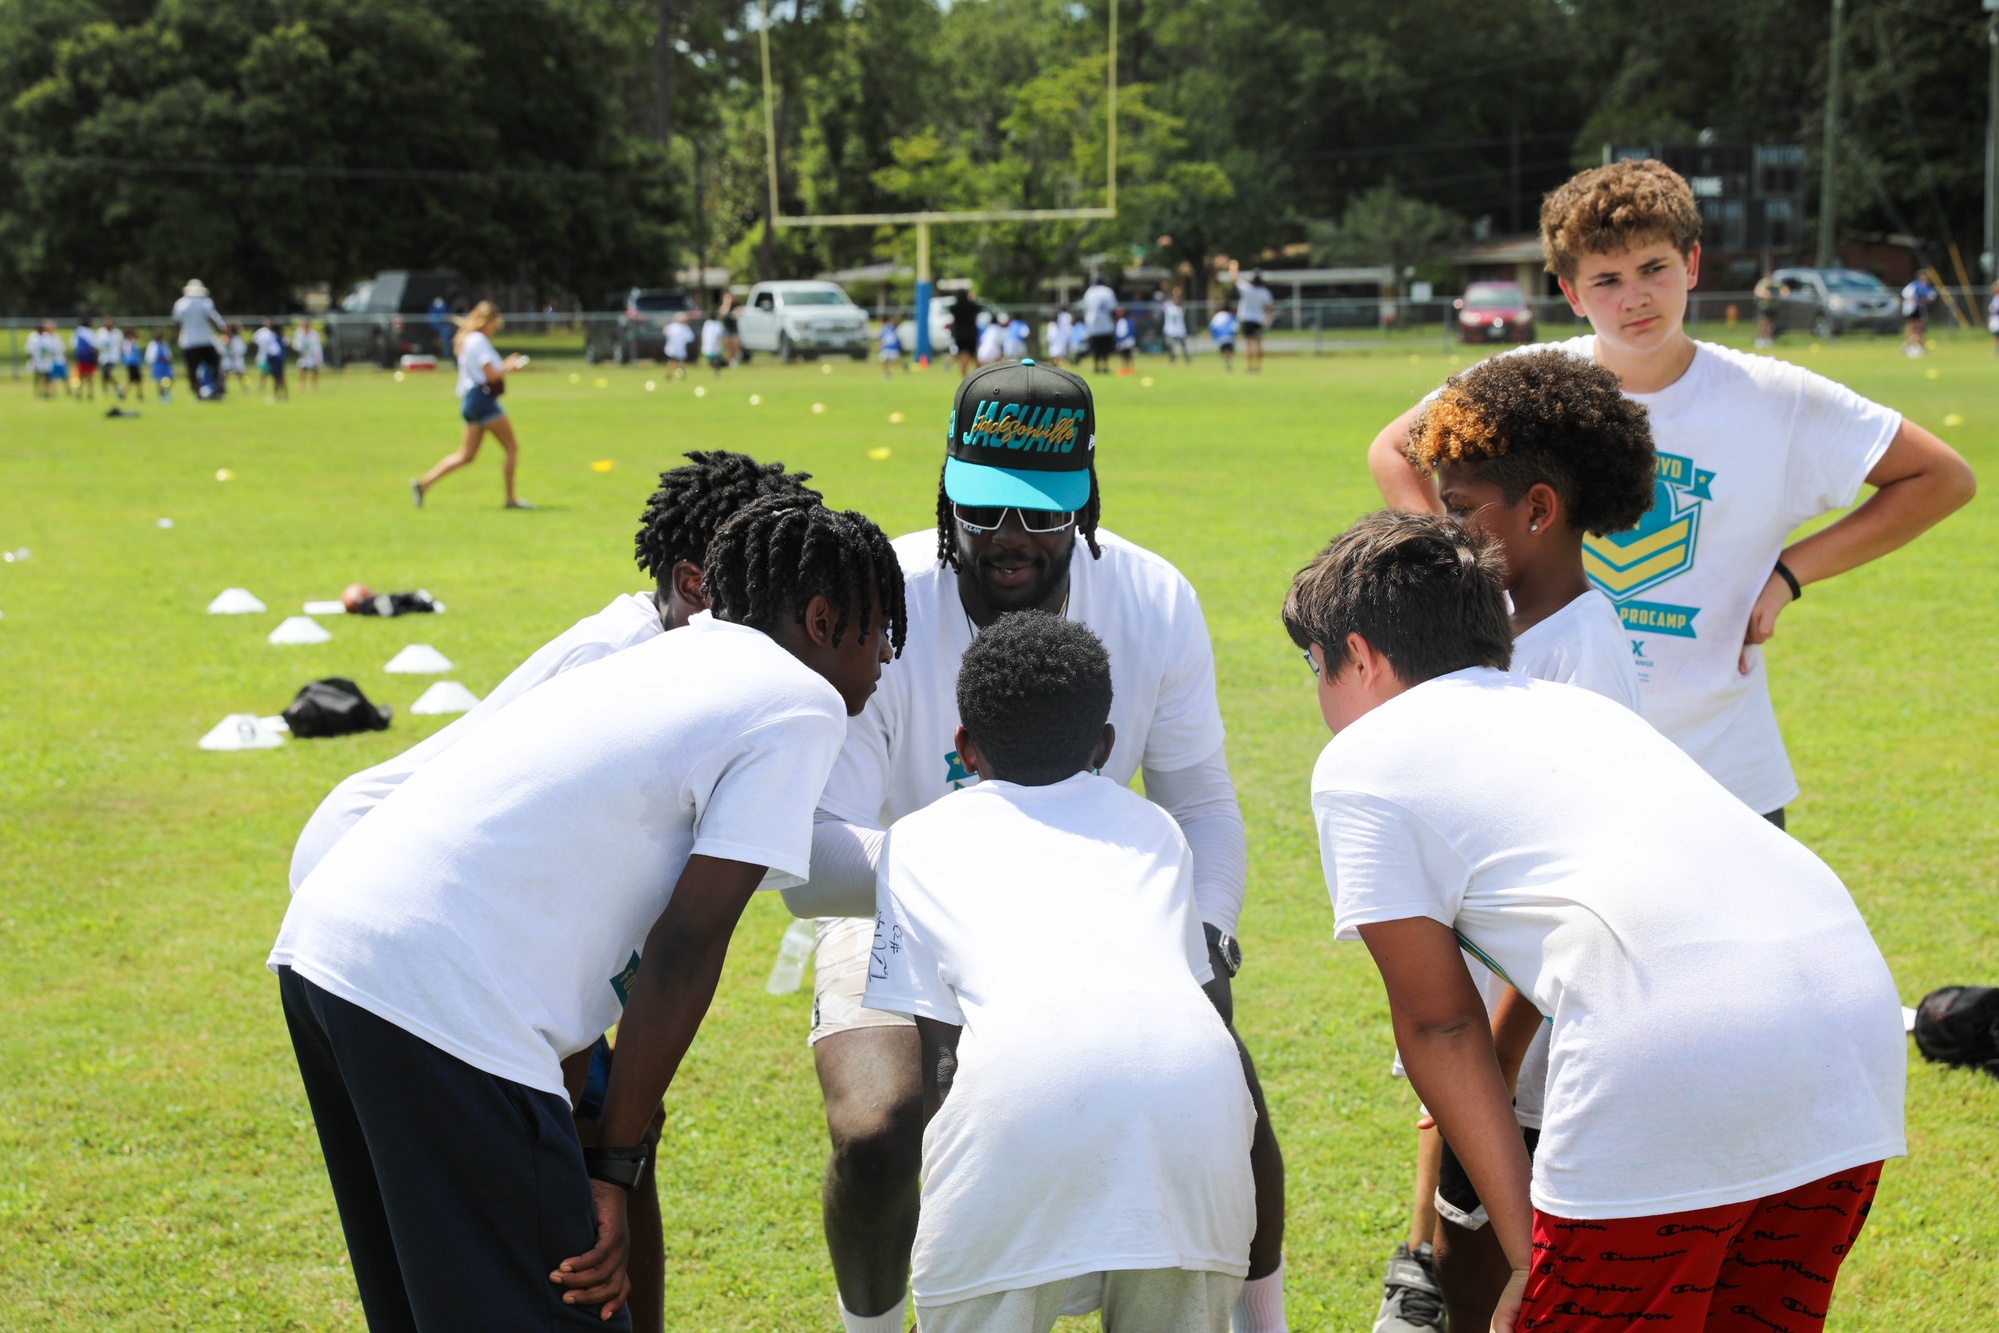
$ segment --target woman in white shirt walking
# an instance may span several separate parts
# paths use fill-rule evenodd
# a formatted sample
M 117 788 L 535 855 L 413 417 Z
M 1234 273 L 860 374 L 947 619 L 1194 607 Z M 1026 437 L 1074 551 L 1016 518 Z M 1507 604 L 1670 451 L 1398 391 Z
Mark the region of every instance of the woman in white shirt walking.
M 453 341 L 458 367 L 457 389 L 465 428 L 460 447 L 410 484 L 415 504 L 421 509 L 429 488 L 446 475 L 474 461 L 485 433 L 491 432 L 504 451 L 503 475 L 507 509 L 533 509 L 515 493 L 518 446 L 510 420 L 499 400 L 505 388 L 505 374 L 526 364 L 519 354 L 501 359 L 490 338 L 501 326 L 500 314 L 490 301 L 481 301 L 466 315 L 456 319 L 459 330 Z

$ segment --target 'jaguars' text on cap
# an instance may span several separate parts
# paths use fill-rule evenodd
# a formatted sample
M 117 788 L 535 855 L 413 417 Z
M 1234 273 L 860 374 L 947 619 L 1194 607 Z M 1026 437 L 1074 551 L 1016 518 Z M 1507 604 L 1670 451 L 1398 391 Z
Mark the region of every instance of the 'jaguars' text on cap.
M 1025 360 L 982 366 L 959 383 L 948 432 L 944 485 L 948 497 L 958 504 L 1056 511 L 1080 510 L 1089 500 L 1095 439 L 1093 399 L 1088 384 L 1077 374 Z

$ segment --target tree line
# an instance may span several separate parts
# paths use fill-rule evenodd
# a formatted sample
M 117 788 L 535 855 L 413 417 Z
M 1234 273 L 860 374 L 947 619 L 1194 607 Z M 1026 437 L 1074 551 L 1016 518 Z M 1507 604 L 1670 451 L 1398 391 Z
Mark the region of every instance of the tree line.
M 309 283 L 344 285 L 382 268 L 457 268 L 477 285 L 547 302 L 595 304 L 616 287 L 664 283 L 697 260 L 749 276 L 793 276 L 915 256 L 908 229 L 771 229 L 758 5 L 742 0 L 0 0 L 0 308 L 156 307 L 198 275 L 233 309 L 285 309 Z M 1091 222 L 959 224 L 933 229 L 933 266 L 1003 300 L 1034 297 L 1047 279 L 1095 265 L 1184 267 L 1197 296 L 1216 257 L 1399 263 L 1472 230 L 1529 231 L 1542 193 L 1613 142 L 1799 141 L 1818 180 L 1829 23 L 1828 0 L 1399 0 L 1119 0 L 1117 218 Z M 1101 206 L 1105 201 L 1107 0 L 783 0 L 769 14 L 779 210 L 784 213 Z M 1974 257 L 1981 247 L 1986 57 L 1984 16 L 1958 0 L 1848 0 L 1836 183 L 1842 236 L 1906 235 Z

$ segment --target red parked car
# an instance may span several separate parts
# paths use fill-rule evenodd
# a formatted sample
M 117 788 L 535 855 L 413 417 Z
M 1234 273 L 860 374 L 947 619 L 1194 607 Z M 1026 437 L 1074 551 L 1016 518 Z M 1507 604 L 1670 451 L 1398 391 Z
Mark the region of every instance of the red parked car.
M 1464 296 L 1453 302 L 1458 314 L 1458 330 L 1460 341 L 1467 343 L 1512 342 L 1529 343 L 1534 337 L 1533 314 L 1518 284 L 1511 282 L 1475 282 L 1468 285 Z

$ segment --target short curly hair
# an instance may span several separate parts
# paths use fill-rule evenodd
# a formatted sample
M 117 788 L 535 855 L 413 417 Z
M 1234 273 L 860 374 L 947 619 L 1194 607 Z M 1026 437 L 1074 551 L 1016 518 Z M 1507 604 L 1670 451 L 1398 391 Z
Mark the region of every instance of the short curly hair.
M 1495 544 L 1439 516 L 1383 510 L 1364 515 L 1331 542 L 1295 576 L 1280 613 L 1288 634 L 1300 649 L 1321 648 L 1326 675 L 1337 676 L 1348 663 L 1347 637 L 1356 633 L 1385 658 L 1400 681 L 1411 686 L 1462 669 L 1484 666 L 1504 671 L 1511 663 L 1512 635 L 1502 584 L 1503 567 Z
M 717 530 L 738 511 L 769 495 L 800 495 L 817 502 L 821 494 L 805 486 L 810 473 L 786 473 L 783 463 L 761 463 L 740 452 L 715 450 L 687 452 L 688 464 L 660 473 L 660 484 L 648 501 L 635 540 L 635 562 L 664 588 L 677 562 L 704 563 L 705 553 Z
M 1543 482 L 1556 490 L 1568 525 L 1599 536 L 1632 528 L 1653 505 L 1656 457 L 1646 409 L 1623 394 L 1614 373 L 1557 348 L 1494 357 L 1448 380 L 1412 427 L 1404 454 L 1425 475 L 1447 465 L 1465 469 L 1473 478 L 1499 485 L 1508 505 L 1517 504 L 1531 486 Z
M 1641 242 L 1664 240 L 1686 257 L 1700 240 L 1702 224 L 1690 187 L 1683 177 L 1656 159 L 1615 161 L 1577 174 L 1544 198 L 1539 216 L 1546 271 L 1573 281 L 1584 255 L 1620 253 Z
M 1050 785 L 1088 768 L 1110 712 L 1113 694 L 1109 655 L 1098 637 L 1082 624 L 1040 609 L 1006 613 L 979 634 L 962 656 L 956 689 L 960 720 L 1002 780 L 1031 786 Z

